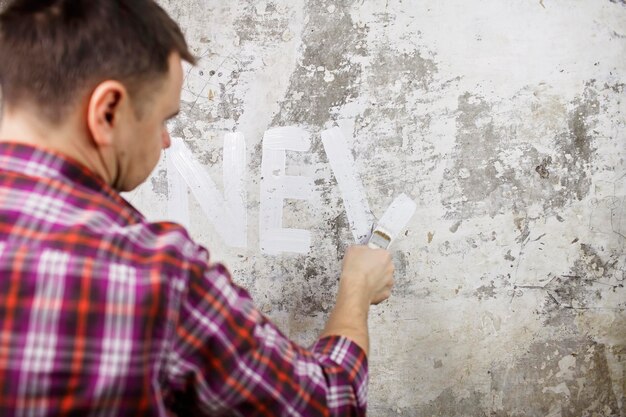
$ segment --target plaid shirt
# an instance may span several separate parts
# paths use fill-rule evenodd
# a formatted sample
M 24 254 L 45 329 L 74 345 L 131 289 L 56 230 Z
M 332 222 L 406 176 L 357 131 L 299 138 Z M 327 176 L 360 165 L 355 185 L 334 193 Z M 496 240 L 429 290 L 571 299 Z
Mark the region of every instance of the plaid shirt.
M 80 164 L 58 154 L 25 145 L 0 142 L 0 416 L 166 416 L 172 410 L 183 415 L 281 416 L 343 416 L 364 415 L 367 386 L 367 363 L 363 350 L 344 337 L 333 336 L 320 339 L 308 350 L 293 343 L 256 309 L 247 291 L 234 284 L 224 265 L 209 262 L 208 251 L 193 242 L 183 228 L 173 223 L 150 223 L 104 181 Z

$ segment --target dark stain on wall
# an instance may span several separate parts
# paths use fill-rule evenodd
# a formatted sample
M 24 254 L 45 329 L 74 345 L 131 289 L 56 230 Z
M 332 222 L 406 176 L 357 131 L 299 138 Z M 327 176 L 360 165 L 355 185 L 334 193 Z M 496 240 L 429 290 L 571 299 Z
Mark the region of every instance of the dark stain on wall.
M 400 294 L 404 297 L 411 297 L 416 295 L 415 285 L 421 278 L 408 274 L 409 268 L 412 261 L 411 252 L 393 251 L 393 261 L 395 268 L 393 294 Z
M 487 299 L 491 298 L 495 299 L 496 297 L 496 288 L 494 284 L 494 280 L 490 281 L 489 285 L 483 285 L 477 288 L 474 292 L 474 297 L 475 297 L 479 300 Z
M 448 417 L 452 416 L 459 417 L 467 417 L 490 416 L 485 410 L 483 403 L 485 399 L 485 395 L 479 392 L 471 390 L 468 395 L 461 398 L 457 397 L 452 389 L 448 388 L 440 393 L 435 399 L 421 406 L 408 408 L 380 407 L 370 407 L 368 410 L 372 416 L 383 417 L 409 416 Z
M 334 13 L 329 13 L 326 6 L 319 2 L 307 2 L 305 12 L 308 19 L 302 32 L 303 53 L 297 68 L 292 74 L 288 90 L 272 123 L 273 126 L 290 125 L 294 124 L 321 127 L 328 121 L 332 108 L 344 105 L 359 96 L 358 82 L 361 72 L 361 66 L 351 60 L 352 55 L 365 55 L 367 50 L 356 46 L 365 45 L 366 27 L 356 27 L 348 11 L 356 1 L 337 2 Z
M 256 47 L 260 43 L 265 44 L 273 44 L 281 42 L 286 30 L 288 30 L 289 20 L 289 16 L 281 13 L 275 5 L 276 4 L 270 2 L 265 5 L 265 9 L 258 12 L 254 2 L 248 2 L 244 7 L 235 23 L 236 32 L 241 43 L 253 42 Z
M 333 308 L 339 277 L 339 271 L 331 270 L 323 260 L 315 257 L 306 257 L 301 260 L 297 261 L 295 267 L 300 270 L 294 273 L 294 276 L 303 275 L 304 279 L 301 283 L 302 296 L 296 303 L 295 308 L 298 314 L 310 316 L 314 316 L 320 312 L 328 313 Z
M 167 171 L 164 169 L 160 169 L 156 174 L 151 177 L 151 181 L 152 189 L 156 195 L 160 195 L 168 199 L 169 192 L 168 194 L 168 184 Z
M 626 311 L 626 300 L 616 305 L 612 305 L 602 302 L 604 294 L 608 292 L 615 292 L 624 288 L 624 282 L 616 278 L 621 273 L 618 254 L 603 255 L 589 244 L 580 244 L 579 255 L 573 264 L 568 274 L 553 277 L 545 286 L 546 296 L 543 313 L 546 318 L 546 324 L 556 319 L 562 319 L 563 310 L 569 311 L 573 315 L 578 311 L 583 311 L 601 304 L 604 309 L 612 309 L 616 311 Z
M 604 346 L 586 338 L 574 338 L 536 342 L 512 365 L 508 364 L 496 366 L 491 370 L 491 391 L 502 400 L 502 410 L 493 410 L 489 416 L 498 417 L 543 417 L 547 415 L 559 415 L 563 417 L 577 417 L 582 415 L 595 416 L 618 416 L 620 411 L 614 394 Z
M 364 112 L 356 120 L 356 135 L 375 138 L 377 144 L 383 144 L 387 147 L 399 147 L 403 142 L 403 137 L 407 135 L 404 130 L 408 126 L 420 126 L 423 130 L 428 124 L 428 120 L 422 113 L 413 110 L 419 102 L 407 96 L 407 91 L 418 91 L 423 92 L 435 87 L 432 80 L 438 69 L 433 60 L 426 57 L 418 50 L 400 53 L 386 46 L 376 51 L 373 57 L 371 66 L 367 68 L 367 75 L 365 87 L 370 91 L 368 95 L 374 97 L 374 101 L 370 101 Z M 381 128 L 381 126 L 391 126 L 391 129 Z
M 588 194 L 591 184 L 590 171 L 592 167 L 592 160 L 595 149 L 593 142 L 594 138 L 593 129 L 595 123 L 594 118 L 599 114 L 599 104 L 596 91 L 593 87 L 593 83 L 588 83 L 588 87 L 585 91 L 583 96 L 574 101 L 574 109 L 568 113 L 568 130 L 557 138 L 555 143 L 557 152 L 557 162 L 564 172 L 560 179 L 560 184 L 564 187 L 562 191 L 554 194 L 551 200 L 551 205 L 563 207 L 570 200 L 574 198 L 581 200 Z
M 349 242 L 351 239 L 349 225 L 346 213 L 341 212 L 338 215 L 327 221 L 327 225 L 330 229 L 330 233 L 332 234 L 332 239 L 335 244 L 336 252 L 339 256 L 346 251 L 347 245 L 343 242 Z M 339 200 L 336 204 L 342 204 Z M 326 200 L 327 204 L 330 200 Z
M 548 179 L 550 175 L 549 169 L 548 169 L 551 163 L 552 163 L 552 159 L 549 155 L 548 157 L 543 159 L 543 160 L 535 169 L 539 176 L 544 179 Z
M 587 83 L 584 93 L 571 103 L 572 109 L 564 115 L 562 129 L 553 137 L 551 150 L 539 152 L 527 138 L 517 137 L 523 121 L 512 120 L 509 124 L 497 124 L 492 113 L 493 104 L 486 101 L 481 97 L 468 93 L 459 96 L 458 104 L 456 145 L 451 164 L 445 171 L 440 189 L 447 219 L 464 219 L 486 214 L 493 216 L 509 211 L 523 213 L 526 207 L 536 203 L 541 204 L 547 215 L 558 214 L 559 209 L 581 200 L 589 193 L 595 148 L 594 142 L 595 138 L 594 128 L 600 107 L 593 81 Z M 513 161 L 507 155 L 512 149 L 521 156 Z M 536 105 L 539 112 L 544 104 L 539 101 Z
M 443 86 L 435 79 L 438 69 L 428 50 L 416 46 L 414 49 L 400 52 L 390 47 L 383 38 L 380 45 L 372 46 L 371 63 L 364 68 L 364 82 L 360 92 L 371 99 L 362 101 L 365 108 L 355 119 L 354 137 L 360 138 L 359 146 L 356 150 L 359 158 L 367 161 L 368 169 L 377 174 L 366 177 L 366 188 L 373 188 L 383 195 L 390 193 L 394 195 L 400 192 L 419 193 L 419 183 L 414 180 L 425 176 L 434 169 L 439 161 L 432 144 L 422 138 L 429 131 L 432 115 L 424 113 L 423 106 L 432 99 L 427 93 L 431 90 L 441 90 Z

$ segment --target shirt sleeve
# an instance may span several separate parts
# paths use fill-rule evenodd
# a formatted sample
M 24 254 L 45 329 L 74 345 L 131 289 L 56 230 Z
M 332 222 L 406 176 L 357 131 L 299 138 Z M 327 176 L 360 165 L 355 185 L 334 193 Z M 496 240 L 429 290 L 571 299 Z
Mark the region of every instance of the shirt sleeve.
M 363 350 L 349 339 L 339 336 L 328 336 L 317 341 L 310 349 L 306 349 L 289 340 L 275 325 L 256 309 L 248 292 L 235 284 L 224 266 L 215 263 L 196 274 L 192 273 L 180 305 L 166 368 L 167 389 L 171 398 L 170 407 L 181 415 L 295 416 L 364 416 L 366 408 L 367 382 L 367 359 Z

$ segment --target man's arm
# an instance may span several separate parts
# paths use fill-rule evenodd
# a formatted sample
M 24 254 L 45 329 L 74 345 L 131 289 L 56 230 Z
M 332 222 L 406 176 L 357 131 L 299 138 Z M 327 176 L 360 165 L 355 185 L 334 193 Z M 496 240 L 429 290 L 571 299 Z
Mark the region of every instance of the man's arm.
M 336 308 L 331 315 L 327 329 L 311 349 L 306 349 L 289 340 L 277 327 L 256 309 L 247 291 L 233 283 L 227 270 L 220 264 L 208 265 L 208 254 L 202 251 L 193 263 L 192 276 L 182 298 L 166 368 L 166 391 L 172 393 L 174 404 L 182 399 L 202 414 L 210 415 L 228 412 L 233 415 L 256 416 L 296 415 L 308 417 L 317 416 L 365 416 L 367 385 L 367 312 L 369 304 L 388 298 L 389 282 L 383 279 L 390 266 L 381 265 L 381 257 L 389 261 L 389 256 L 385 252 L 359 247 L 348 251 L 345 258 Z
M 370 304 L 379 304 L 390 296 L 393 283 L 394 266 L 389 252 L 381 249 L 371 249 L 365 246 L 353 246 L 348 249 L 345 255 L 336 303 L 324 330 L 320 336 L 321 338 L 331 335 L 338 335 L 346 337 L 353 341 L 363 349 L 367 356 L 369 353 L 369 339 L 367 322 Z

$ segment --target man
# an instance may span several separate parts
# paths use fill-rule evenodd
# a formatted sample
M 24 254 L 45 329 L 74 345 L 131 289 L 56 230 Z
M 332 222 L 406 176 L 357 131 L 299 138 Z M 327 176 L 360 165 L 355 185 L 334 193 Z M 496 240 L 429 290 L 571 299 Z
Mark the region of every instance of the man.
M 178 113 L 183 76 L 181 61 L 195 62 L 179 28 L 153 0 L 15 0 L 0 14 L 0 82 L 3 104 L 0 131 L 0 416 L 171 415 L 301 416 L 364 415 L 366 404 L 368 338 L 367 321 L 369 305 L 388 299 L 393 282 L 393 268 L 388 251 L 351 247 L 344 258 L 336 304 L 318 341 L 308 350 L 290 341 L 255 308 L 247 292 L 233 283 L 225 266 L 210 262 L 208 251 L 192 241 L 184 228 L 172 223 L 150 223 L 117 193 L 134 189 L 148 177 L 170 139 L 164 123 Z

